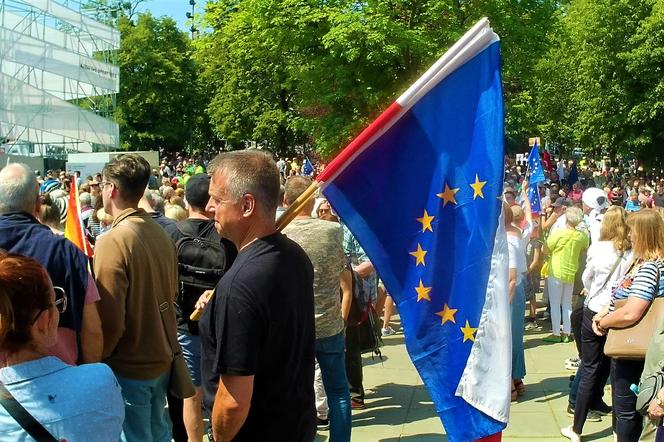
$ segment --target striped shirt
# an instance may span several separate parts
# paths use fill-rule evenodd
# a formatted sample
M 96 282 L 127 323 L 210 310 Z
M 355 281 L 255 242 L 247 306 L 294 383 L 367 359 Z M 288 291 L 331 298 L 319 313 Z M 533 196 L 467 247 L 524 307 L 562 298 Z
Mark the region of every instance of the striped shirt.
M 658 261 L 648 261 L 643 263 L 634 270 L 628 272 L 616 287 L 613 292 L 612 297 L 612 308 L 615 301 L 630 297 L 634 297 L 651 303 L 655 297 L 664 297 L 664 280 L 661 276 L 664 272 L 664 261 L 656 260 Z

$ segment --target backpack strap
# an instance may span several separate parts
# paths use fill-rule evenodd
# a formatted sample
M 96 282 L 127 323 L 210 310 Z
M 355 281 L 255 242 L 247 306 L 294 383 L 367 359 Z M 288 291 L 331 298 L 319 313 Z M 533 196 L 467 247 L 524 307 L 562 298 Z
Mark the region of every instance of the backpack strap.
M 2 382 L 0 382 L 0 404 L 17 423 L 33 438 L 38 442 L 57 442 L 59 441 L 23 407 L 13 396 Z
M 189 219 L 176 222 L 175 225 L 179 232 L 186 237 L 191 237 L 195 238 L 199 237 L 206 238 L 210 232 L 213 227 L 214 229 L 214 223 L 212 222 L 207 223 L 203 229 L 200 234 L 195 231 Z

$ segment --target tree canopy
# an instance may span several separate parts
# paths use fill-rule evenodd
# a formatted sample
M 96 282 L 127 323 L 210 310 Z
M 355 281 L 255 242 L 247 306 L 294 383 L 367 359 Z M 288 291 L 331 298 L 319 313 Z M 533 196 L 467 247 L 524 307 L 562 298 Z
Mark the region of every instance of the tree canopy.
M 395 99 L 477 20 L 486 15 L 502 41 L 507 146 L 524 151 L 529 136 L 540 136 L 561 149 L 652 156 L 664 140 L 664 0 L 365 0 L 217 0 L 208 2 L 200 28 L 206 30 L 195 42 L 177 29 L 174 20 L 138 14 L 130 20 L 124 12 L 117 23 L 122 35 L 120 58 L 122 79 L 117 115 L 124 147 L 155 147 L 205 149 L 212 145 L 236 148 L 253 141 L 285 155 L 297 148 L 314 149 L 324 157 L 331 157 Z M 128 9 L 137 2 L 125 2 Z

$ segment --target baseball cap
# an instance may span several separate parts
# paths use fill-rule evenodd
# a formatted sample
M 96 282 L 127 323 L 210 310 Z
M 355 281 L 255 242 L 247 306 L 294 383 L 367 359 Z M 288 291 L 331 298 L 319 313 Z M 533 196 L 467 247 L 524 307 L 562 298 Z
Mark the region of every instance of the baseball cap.
M 204 209 L 209 199 L 209 194 L 208 194 L 211 178 L 208 174 L 197 174 L 188 179 L 185 190 L 185 197 L 189 205 L 198 209 Z
M 582 196 L 582 201 L 584 204 L 592 209 L 600 211 L 604 209 L 608 208 L 609 204 L 608 200 L 608 196 L 603 190 L 598 188 L 593 187 L 585 190 Z

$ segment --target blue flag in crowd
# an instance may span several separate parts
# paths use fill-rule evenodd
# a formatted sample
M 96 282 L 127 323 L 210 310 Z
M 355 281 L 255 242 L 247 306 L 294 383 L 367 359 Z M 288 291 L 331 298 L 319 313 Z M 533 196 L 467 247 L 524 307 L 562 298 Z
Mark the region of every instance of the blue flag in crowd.
M 313 164 L 311 162 L 308 158 L 309 157 L 305 157 L 303 168 L 303 174 L 309 176 L 313 174 L 314 170 Z
M 533 214 L 537 214 L 541 213 L 541 201 L 538 187 L 538 183 L 530 183 L 528 189 L 528 196 L 530 203 L 531 211 Z
M 509 404 L 511 346 L 510 342 L 506 244 L 500 223 L 504 151 L 503 104 L 501 83 L 499 42 L 493 42 L 435 86 L 383 134 L 376 139 L 324 188 L 324 193 L 365 250 L 398 307 L 409 353 L 432 398 L 450 441 L 470 441 L 501 432 L 506 426 Z
M 545 181 L 545 177 L 541 163 L 540 158 L 537 141 L 535 143 L 529 155 L 528 160 L 528 167 L 530 175 L 530 185 L 534 184 L 537 185 L 537 183 Z
M 571 185 L 575 183 L 579 180 L 577 167 L 576 162 L 577 161 L 574 161 L 568 176 L 567 182 L 570 186 Z

